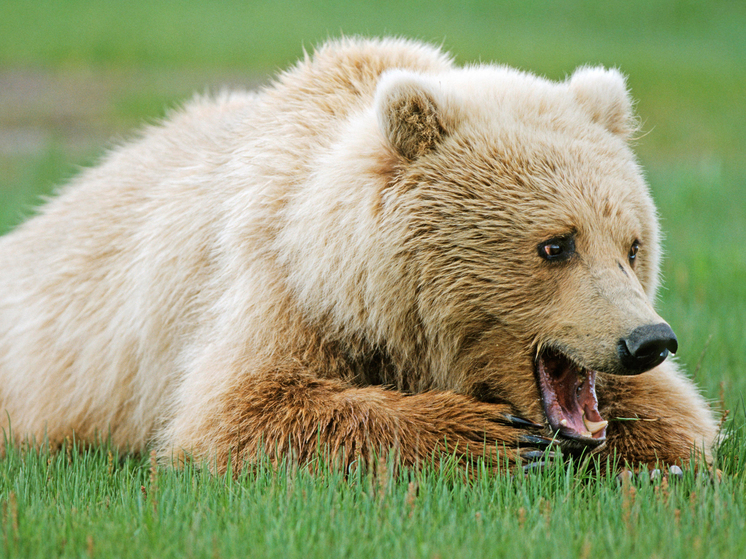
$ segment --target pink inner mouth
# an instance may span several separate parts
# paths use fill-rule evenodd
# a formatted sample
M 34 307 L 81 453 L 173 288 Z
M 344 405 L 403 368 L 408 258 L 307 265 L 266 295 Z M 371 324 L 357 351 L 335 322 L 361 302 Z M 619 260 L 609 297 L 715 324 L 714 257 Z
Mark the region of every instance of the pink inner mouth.
M 584 440 L 588 442 L 600 442 L 605 439 L 607 422 L 600 416 L 595 389 L 596 371 L 582 368 L 562 354 L 554 350 L 546 350 L 538 357 L 536 368 L 545 412 L 551 428 L 566 437 Z

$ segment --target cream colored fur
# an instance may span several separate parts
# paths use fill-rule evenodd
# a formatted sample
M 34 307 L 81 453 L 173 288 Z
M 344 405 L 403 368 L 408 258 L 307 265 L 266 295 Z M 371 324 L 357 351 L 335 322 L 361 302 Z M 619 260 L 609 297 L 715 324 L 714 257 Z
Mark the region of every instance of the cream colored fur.
M 343 40 L 329 43 L 262 91 L 200 98 L 104 157 L 100 164 L 77 177 L 31 219 L 0 240 L 0 426 L 18 437 L 59 440 L 72 433 L 87 440 L 110 433 L 116 445 L 139 450 L 154 441 L 165 454 L 183 449 L 209 455 L 211 426 L 230 392 L 280 359 L 303 359 L 302 334 L 381 350 L 400 366 L 387 384 L 404 391 L 444 390 L 469 394 L 477 380 L 493 382 L 526 418 L 543 421 L 529 360 L 538 343 L 559 343 L 572 348 L 578 362 L 603 365 L 609 345 L 639 320 L 659 320 L 653 309 L 660 259 L 658 225 L 652 200 L 627 142 L 636 125 L 623 76 L 613 69 L 585 68 L 559 83 L 497 65 L 455 67 L 448 56 L 429 46 L 392 39 L 379 41 Z M 686 441 L 709 448 L 716 430 L 710 411 L 690 383 L 670 361 L 646 375 L 682 394 L 687 416 L 681 420 Z M 589 255 L 581 271 L 548 277 L 536 260 L 535 243 L 570 229 L 582 231 L 580 249 Z M 496 332 L 492 346 L 511 356 L 478 379 L 461 353 L 466 339 L 480 329 Z M 635 235 L 644 241 L 636 268 L 627 281 L 616 267 Z

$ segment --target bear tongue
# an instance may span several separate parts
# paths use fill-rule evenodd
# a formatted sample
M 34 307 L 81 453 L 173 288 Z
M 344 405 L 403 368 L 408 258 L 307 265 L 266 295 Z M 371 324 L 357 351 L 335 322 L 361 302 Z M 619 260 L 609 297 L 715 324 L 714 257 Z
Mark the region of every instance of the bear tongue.
M 595 389 L 596 371 L 581 368 L 559 352 L 547 351 L 540 356 L 537 363 L 537 373 L 545 412 L 551 428 L 564 436 L 575 439 L 592 439 L 600 441 L 604 439 L 607 422 L 600 416 Z

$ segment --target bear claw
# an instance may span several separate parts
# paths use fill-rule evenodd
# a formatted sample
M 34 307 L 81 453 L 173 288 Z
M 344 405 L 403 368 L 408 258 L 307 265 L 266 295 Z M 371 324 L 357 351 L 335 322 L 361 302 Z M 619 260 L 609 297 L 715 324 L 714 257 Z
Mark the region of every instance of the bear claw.
M 537 428 L 542 428 L 543 426 L 534 422 L 506 413 L 501 416 L 511 425 L 516 427 Z
M 522 443 L 527 444 L 541 448 L 547 448 L 557 442 L 553 439 L 538 435 L 521 435 L 518 439 L 518 444 Z
M 555 453 L 553 451 L 529 450 L 521 453 L 520 455 L 522 459 L 528 460 L 551 459 L 555 457 Z

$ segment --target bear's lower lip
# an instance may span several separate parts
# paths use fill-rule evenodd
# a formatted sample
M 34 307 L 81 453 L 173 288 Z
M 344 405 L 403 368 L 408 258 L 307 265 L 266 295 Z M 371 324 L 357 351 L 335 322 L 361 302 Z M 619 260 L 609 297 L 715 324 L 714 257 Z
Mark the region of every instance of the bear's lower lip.
M 605 442 L 607 421 L 602 418 L 598 410 L 598 403 L 595 391 L 596 371 L 581 367 L 562 353 L 554 349 L 546 349 L 540 353 L 536 361 L 536 372 L 544 409 L 550 428 L 561 436 L 594 446 Z

